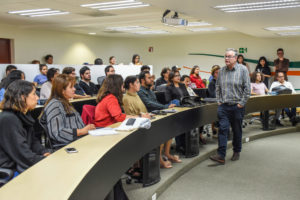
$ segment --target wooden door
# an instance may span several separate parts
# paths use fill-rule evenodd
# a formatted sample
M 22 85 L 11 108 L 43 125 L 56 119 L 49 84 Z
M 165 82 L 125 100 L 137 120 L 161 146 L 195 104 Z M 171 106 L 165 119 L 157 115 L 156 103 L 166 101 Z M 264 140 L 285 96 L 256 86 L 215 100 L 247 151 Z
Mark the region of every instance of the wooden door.
M 11 52 L 10 39 L 4 39 L 0 38 L 0 63 L 11 63 Z

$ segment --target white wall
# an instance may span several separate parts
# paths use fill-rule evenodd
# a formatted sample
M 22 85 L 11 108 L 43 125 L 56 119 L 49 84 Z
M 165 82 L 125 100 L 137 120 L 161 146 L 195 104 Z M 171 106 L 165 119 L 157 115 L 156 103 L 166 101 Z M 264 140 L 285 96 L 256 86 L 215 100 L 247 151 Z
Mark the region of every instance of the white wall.
M 153 64 L 154 74 L 158 77 L 163 67 L 170 67 L 174 65 L 183 66 L 188 66 L 199 65 L 202 70 L 210 71 L 211 66 L 215 64 L 224 65 L 224 59 L 205 56 L 197 56 L 187 55 L 190 53 L 203 53 L 223 55 L 226 48 L 231 47 L 237 48 L 242 47 L 247 47 L 248 51 L 245 55 L 247 58 L 256 59 L 263 55 L 267 57 L 267 59 L 272 60 L 276 57 L 276 50 L 279 46 L 285 49 L 286 56 L 292 61 L 300 61 L 299 49 L 300 43 L 300 38 L 257 38 L 235 33 L 204 34 L 184 36 L 168 36 L 141 38 L 143 37 L 127 38 L 103 37 L 42 30 L 30 29 L 22 29 L 14 26 L 4 25 L 0 25 L 0 37 L 14 39 L 15 55 L 15 63 L 28 63 L 34 59 L 42 60 L 43 56 L 49 53 L 53 54 L 55 64 L 81 64 L 85 62 L 92 63 L 96 57 L 102 57 L 107 64 L 108 57 L 112 55 L 116 56 L 117 62 L 127 64 L 131 62 L 131 58 L 134 53 L 139 53 L 144 64 Z M 154 52 L 148 53 L 148 47 L 154 46 Z M 188 73 L 190 70 L 183 70 L 182 73 Z M 249 65 L 253 70 L 255 65 Z M 208 73 L 201 76 L 207 77 Z

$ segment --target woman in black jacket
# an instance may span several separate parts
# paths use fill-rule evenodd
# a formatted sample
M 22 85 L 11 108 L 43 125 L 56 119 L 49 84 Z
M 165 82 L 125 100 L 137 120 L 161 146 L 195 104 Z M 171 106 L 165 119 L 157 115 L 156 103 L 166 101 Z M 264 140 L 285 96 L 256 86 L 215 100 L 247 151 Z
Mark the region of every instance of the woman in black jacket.
M 38 98 L 34 84 L 27 81 L 20 80 L 16 80 L 9 85 L 5 93 L 4 98 L 0 105 L 1 112 L 0 117 L 0 167 L 10 169 L 20 173 L 50 154 L 40 143 L 38 139 L 34 135 L 33 125 L 35 121 L 31 116 L 28 111 L 32 110 L 36 107 Z
M 176 99 L 180 101 L 181 98 L 184 97 L 189 96 L 189 94 L 184 84 L 180 82 L 180 75 L 179 71 L 175 70 L 177 71 L 171 71 L 169 75 L 169 84 L 166 88 L 166 90 L 165 97 L 167 102 L 170 103 L 171 101 Z

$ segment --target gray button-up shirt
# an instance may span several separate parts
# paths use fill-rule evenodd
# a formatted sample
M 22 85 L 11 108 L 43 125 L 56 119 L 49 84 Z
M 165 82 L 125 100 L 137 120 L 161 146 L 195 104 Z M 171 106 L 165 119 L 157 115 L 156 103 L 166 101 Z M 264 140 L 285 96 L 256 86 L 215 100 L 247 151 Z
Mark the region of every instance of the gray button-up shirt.
M 216 82 L 216 96 L 218 103 L 239 104 L 243 106 L 245 105 L 250 96 L 251 91 L 250 86 L 250 80 L 249 73 L 246 67 L 243 65 L 236 63 L 236 64 L 232 70 L 229 70 L 227 66 L 223 67 L 219 72 L 218 78 Z

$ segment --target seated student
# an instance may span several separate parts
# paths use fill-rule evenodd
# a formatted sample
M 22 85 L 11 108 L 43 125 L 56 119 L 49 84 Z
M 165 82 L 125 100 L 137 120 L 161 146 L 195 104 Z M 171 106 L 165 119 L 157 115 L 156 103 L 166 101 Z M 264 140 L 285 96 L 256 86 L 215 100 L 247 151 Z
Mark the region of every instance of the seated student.
M 169 76 L 169 74 L 171 70 L 168 68 L 163 68 L 160 75 L 162 76 L 156 80 L 155 86 L 155 90 L 156 90 L 158 86 L 165 84 L 169 83 L 168 82 Z
M 94 61 L 94 65 L 103 65 L 103 60 L 100 58 L 96 58 Z
M 166 90 L 165 97 L 167 102 L 171 102 L 171 101 L 176 99 L 180 101 L 181 98 L 187 96 L 189 96 L 189 94 L 187 90 L 185 85 L 180 82 L 180 75 L 179 71 L 171 71 L 169 75 L 169 83 L 167 87 L 166 86 Z
M 88 131 L 95 129 L 95 126 L 92 124 L 85 126 L 83 122 L 79 113 L 77 112 L 69 101 L 70 99 L 74 98 L 75 92 L 75 87 L 74 89 L 75 82 L 74 78 L 65 74 L 60 74 L 53 80 L 52 87 L 51 95 L 44 107 L 41 117 L 41 123 L 46 124 L 48 129 L 49 136 L 54 145 L 57 144 L 67 144 L 75 140 L 79 137 L 88 134 Z
M 150 73 L 150 67 L 147 65 L 143 65 L 141 68 L 141 72 L 145 71 L 149 71 Z
M 50 97 L 52 85 L 53 80 L 58 74 L 59 76 L 59 70 L 56 68 L 50 68 L 47 73 L 47 79 L 48 81 L 43 84 L 40 91 L 40 99 L 48 99 Z
M 264 82 L 264 77 L 262 73 L 260 72 L 253 72 L 251 76 L 251 95 L 264 95 L 269 92 Z
M 53 64 L 53 55 L 49 54 L 45 56 L 45 63 L 47 64 L 51 64 L 49 65 Z
M 199 66 L 194 66 L 191 71 L 190 74 L 190 78 L 192 83 L 195 84 L 196 88 L 205 88 L 205 85 L 202 80 L 199 74 L 200 70 Z
M 92 97 L 90 95 L 86 95 L 85 91 L 82 88 L 78 83 L 75 83 L 74 87 L 76 88 L 74 97 L 75 99 L 86 98 Z M 64 74 L 69 75 L 69 76 L 74 78 L 75 82 L 76 80 L 76 75 L 75 68 L 71 67 L 65 67 L 62 72 L 62 74 Z
M 216 81 L 218 77 L 219 69 L 220 71 L 220 66 L 218 65 L 214 65 L 211 70 L 211 76 L 213 77 L 210 81 L 208 87 L 208 97 L 211 98 L 216 98 Z
M 140 60 L 140 56 L 138 54 L 134 54 L 132 58 L 132 63 L 131 61 L 130 65 L 142 65 L 142 62 Z
M 8 76 L 8 74 L 14 70 L 17 70 L 17 67 L 13 65 L 8 65 L 6 68 L 5 73 L 6 71 L 6 76 Z
M 148 71 L 146 71 L 140 73 L 139 78 L 141 85 L 140 89 L 138 92 L 138 94 L 141 99 L 145 105 L 149 113 L 155 110 L 159 110 L 163 109 L 172 108 L 176 106 L 175 104 L 162 104 L 157 101 L 155 93 L 149 88 L 151 88 L 153 84 L 153 80 L 152 77 Z
M 113 66 L 112 65 L 108 65 L 110 66 L 105 67 L 104 73 L 105 71 L 105 76 L 98 77 L 97 80 L 97 81 L 100 86 L 101 87 L 103 83 L 103 82 L 107 76 L 111 74 L 115 74 L 115 70 Z
M 116 58 L 114 56 L 110 56 L 112 57 L 109 57 L 109 65 L 116 65 Z
M 35 136 L 34 130 L 33 126 L 35 122 L 28 111 L 32 110 L 36 107 L 38 98 L 34 84 L 23 80 L 16 80 L 9 85 L 4 96 L 4 98 L 0 105 L 1 112 L 0 117 L 0 167 L 10 169 L 19 173 L 24 171 L 50 154 L 49 151 L 44 148 Z
M 180 80 L 182 84 L 183 83 L 184 84 L 189 94 L 189 96 L 197 96 L 193 90 L 190 86 L 191 80 L 190 82 L 190 77 L 187 75 L 183 75 Z
M 145 114 L 148 112 L 147 109 L 144 104 L 140 98 L 137 93 L 140 89 L 140 84 L 139 80 L 137 76 L 128 76 L 125 80 L 124 85 L 125 90 L 126 88 L 126 93 L 123 97 L 123 106 L 125 113 L 125 114 L 134 115 L 138 115 Z M 150 118 L 150 115 L 147 117 Z
M 216 98 L 216 83 L 220 69 L 221 69 L 219 65 L 214 65 L 211 70 L 211 75 L 212 79 L 209 81 L 208 90 L 208 97 L 211 98 Z M 217 138 L 217 130 L 215 126 L 215 125 L 219 123 L 218 122 L 214 122 L 211 124 L 213 135 L 213 137 Z
M 141 85 L 140 89 L 138 92 L 138 94 L 141 99 L 146 107 L 148 112 L 154 111 L 155 110 L 159 110 L 163 109 L 172 108 L 176 106 L 175 104 L 168 104 L 164 105 L 158 102 L 154 93 L 150 88 L 151 88 L 153 84 L 153 79 L 150 77 L 152 77 L 148 71 L 145 71 L 140 73 L 139 78 Z M 164 160 L 162 156 L 163 147 L 165 151 L 165 154 L 169 160 L 173 161 L 174 162 L 181 162 L 181 161 L 178 156 L 170 154 L 170 149 L 172 141 L 173 140 L 170 140 L 160 146 L 160 164 L 162 168 L 172 168 L 172 166 L 170 162 Z
M 91 83 L 91 78 L 90 69 L 86 66 L 85 66 L 80 69 L 80 73 L 81 81 L 79 82 L 79 86 L 84 90 L 86 94 L 92 96 L 98 92 L 96 85 L 92 82 Z
M 33 60 L 32 59 L 31 64 L 40 64 L 40 61 L 38 60 Z
M 296 94 L 296 92 L 293 86 L 290 82 L 286 81 L 287 78 L 285 73 L 280 71 L 278 72 L 277 72 L 275 77 L 277 81 L 274 81 L 271 86 L 270 89 L 270 93 L 276 87 L 282 85 L 292 90 L 292 94 Z M 292 109 L 286 108 L 284 109 L 286 113 L 290 119 L 291 122 L 294 127 L 297 123 L 296 114 L 296 108 L 290 108 Z M 277 109 L 275 115 L 275 124 L 279 126 L 283 126 L 280 122 L 279 117 L 281 112 L 280 111 L 282 110 Z
M 17 80 L 25 80 L 25 76 L 23 72 L 19 70 L 16 70 L 12 71 L 12 72 L 8 74 L 8 76 L 4 79 L 3 80 L 0 85 L 0 101 L 2 101 L 4 97 L 5 92 L 8 86 L 13 82 Z
M 98 103 L 95 110 L 95 117 L 94 124 L 98 127 L 106 127 L 115 123 L 124 121 L 127 118 L 135 118 L 139 116 L 129 115 L 127 115 L 123 113 L 122 114 L 121 106 L 123 106 L 123 79 L 121 75 L 116 74 L 112 74 L 107 77 L 104 82 L 102 87 L 100 89 L 97 96 L 97 100 L 96 100 Z M 140 116 L 142 117 L 146 117 L 149 115 L 145 114 L 141 114 Z
M 47 65 L 43 64 L 41 64 L 39 65 L 39 69 L 41 73 L 42 74 L 40 74 L 36 76 L 35 75 L 34 81 L 33 79 L 34 84 L 39 85 L 41 85 L 47 81 L 47 75 L 46 77 L 48 69 Z

